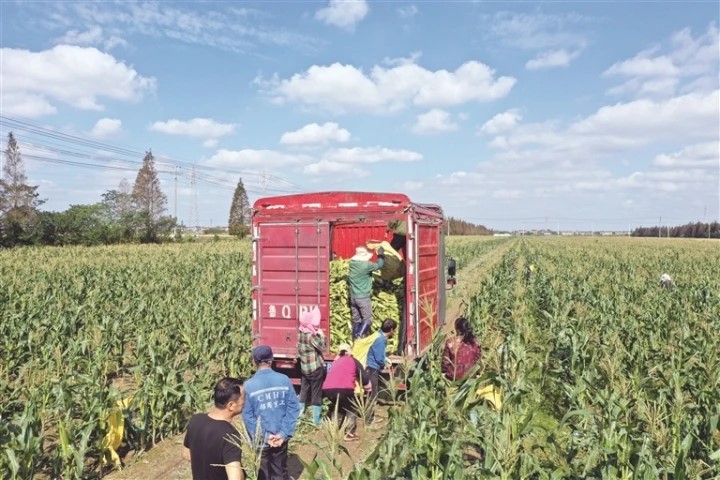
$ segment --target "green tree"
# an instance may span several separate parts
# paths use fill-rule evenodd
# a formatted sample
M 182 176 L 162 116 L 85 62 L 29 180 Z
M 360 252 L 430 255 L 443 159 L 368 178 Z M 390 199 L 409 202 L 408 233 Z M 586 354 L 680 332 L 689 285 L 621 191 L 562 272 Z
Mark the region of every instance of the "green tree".
M 38 216 L 38 207 L 45 201 L 40 199 L 37 190 L 38 186 L 28 186 L 23 161 L 19 147 L 13 133 L 9 131 L 7 147 L 4 152 L 4 161 L 0 183 L 0 239 L 4 245 L 11 246 L 21 243 L 27 243 L 25 240 Z
M 140 218 L 138 214 L 134 203 L 130 185 L 126 179 L 122 179 L 117 189 L 110 190 L 102 195 L 102 203 L 109 226 L 109 239 L 110 243 L 130 242 L 134 239 L 140 228 L 139 222 Z
M 163 215 L 166 209 L 167 200 L 165 195 L 162 191 L 155 167 L 154 157 L 151 151 L 147 151 L 143 161 L 143 165 L 139 171 L 134 184 L 132 192 L 133 203 L 143 225 L 140 240 L 147 242 L 153 242 L 160 241 L 159 237 L 170 233 L 165 231 L 170 223 Z
M 229 215 L 228 226 L 229 234 L 243 237 L 249 233 L 249 223 L 251 215 L 251 208 L 245 188 L 241 178 L 240 177 L 234 193 Z

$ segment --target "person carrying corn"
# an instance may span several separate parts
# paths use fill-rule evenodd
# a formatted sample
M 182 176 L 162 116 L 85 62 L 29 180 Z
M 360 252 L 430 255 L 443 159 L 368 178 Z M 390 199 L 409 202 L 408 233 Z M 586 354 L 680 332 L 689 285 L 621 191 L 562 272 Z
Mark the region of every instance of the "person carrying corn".
M 323 383 L 323 395 L 330 400 L 330 415 L 336 418 L 338 426 L 346 428 L 345 441 L 352 441 L 357 440 L 356 427 L 358 414 L 354 404 L 356 383 L 361 383 L 366 392 L 371 391 L 370 379 L 360 362 L 352 356 L 352 350 L 349 344 L 343 343 L 338 346 L 338 354 Z
M 377 249 L 378 262 L 371 262 L 372 255 L 363 245 L 356 248 L 355 255 L 350 259 L 348 281 L 350 289 L 350 302 L 352 321 L 352 340 L 365 336 L 369 331 L 372 320 L 372 309 L 371 298 L 373 281 L 372 274 L 375 271 L 381 269 L 384 265 L 384 249 L 381 247 Z

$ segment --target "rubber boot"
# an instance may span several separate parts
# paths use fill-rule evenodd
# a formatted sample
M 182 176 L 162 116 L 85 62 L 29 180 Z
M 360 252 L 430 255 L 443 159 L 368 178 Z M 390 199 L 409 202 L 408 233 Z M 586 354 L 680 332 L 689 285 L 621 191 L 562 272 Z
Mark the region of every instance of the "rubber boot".
M 298 418 L 301 418 L 304 412 L 305 408 L 305 403 L 301 402 L 299 404 L 300 408 L 299 411 Z
M 320 425 L 322 422 L 321 416 L 322 412 L 322 406 L 317 406 L 313 405 L 312 408 L 312 415 L 313 423 L 316 425 Z

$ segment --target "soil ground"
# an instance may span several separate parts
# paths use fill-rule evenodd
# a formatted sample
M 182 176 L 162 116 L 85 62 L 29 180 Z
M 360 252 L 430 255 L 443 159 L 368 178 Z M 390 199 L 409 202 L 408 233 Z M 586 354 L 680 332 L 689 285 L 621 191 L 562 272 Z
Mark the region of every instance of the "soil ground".
M 148 451 L 133 455 L 129 455 L 123 460 L 126 466 L 123 470 L 110 473 L 106 478 L 113 480 L 192 480 L 189 462 L 181 458 L 184 433 L 167 439 Z M 507 242 L 475 260 L 459 271 L 457 276 L 458 284 L 452 289 L 448 291 L 446 309 L 446 331 L 452 331 L 454 319 L 464 312 L 464 302 L 476 291 L 484 278 L 507 251 L 512 242 Z M 305 417 L 301 420 L 296 437 L 291 442 L 288 464 L 290 476 L 295 479 L 307 478 L 303 462 L 311 463 L 316 454 L 320 460 L 328 461 L 327 454 L 331 442 L 328 437 L 326 428 L 312 426 L 306 416 L 310 414 L 306 410 Z M 355 464 L 362 463 L 373 450 L 384 433 L 384 429 L 374 430 L 366 430 L 362 421 L 358 421 L 358 441 L 343 443 L 349 455 L 340 454 L 342 473 L 338 472 L 338 479 L 351 471 Z M 383 426 L 387 423 L 388 405 L 380 403 L 375 414 Z

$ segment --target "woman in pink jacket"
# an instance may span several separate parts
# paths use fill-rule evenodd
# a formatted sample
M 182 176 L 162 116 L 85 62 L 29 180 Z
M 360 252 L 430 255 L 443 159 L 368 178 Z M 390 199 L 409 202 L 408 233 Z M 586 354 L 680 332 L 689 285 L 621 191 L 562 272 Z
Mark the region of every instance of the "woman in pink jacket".
M 370 390 L 370 379 L 359 361 L 352 356 L 349 344 L 340 344 L 338 357 L 334 361 L 323 383 L 323 395 L 331 401 L 330 411 L 332 415 L 337 411 L 337 424 L 341 426 L 347 417 L 347 430 L 344 440 L 351 441 L 359 439 L 355 432 L 356 428 L 357 416 L 353 402 L 355 395 L 355 385 L 358 380 L 364 387 L 365 391 Z

